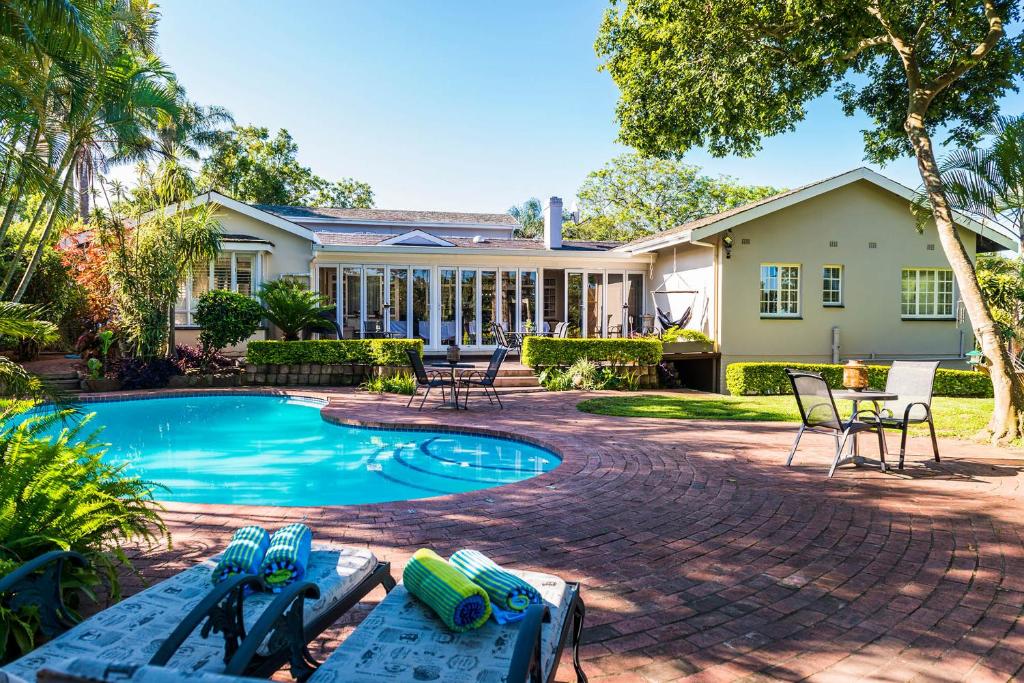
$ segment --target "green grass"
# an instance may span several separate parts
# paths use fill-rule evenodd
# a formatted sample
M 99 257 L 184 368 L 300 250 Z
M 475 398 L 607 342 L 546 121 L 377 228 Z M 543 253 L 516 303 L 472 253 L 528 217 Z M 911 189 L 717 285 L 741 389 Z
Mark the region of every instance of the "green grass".
M 712 394 L 656 395 L 633 395 L 600 397 L 581 402 L 577 407 L 583 412 L 624 417 L 790 422 L 799 422 L 799 414 L 793 396 L 753 396 L 735 397 Z M 971 438 L 986 426 L 993 407 L 993 398 L 957 398 L 935 397 L 932 404 L 937 434 L 942 437 L 955 438 Z M 837 406 L 848 416 L 851 405 L 849 401 L 840 401 Z M 912 426 L 911 434 L 927 434 L 927 426 Z

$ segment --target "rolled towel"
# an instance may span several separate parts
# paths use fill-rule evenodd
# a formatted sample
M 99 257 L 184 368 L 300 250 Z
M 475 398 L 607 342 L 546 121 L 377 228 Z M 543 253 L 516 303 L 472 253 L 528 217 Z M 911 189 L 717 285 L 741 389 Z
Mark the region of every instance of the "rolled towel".
M 265 555 L 270 545 L 270 535 L 261 527 L 253 525 L 240 528 L 235 531 L 220 558 L 211 575 L 212 582 L 216 584 L 238 574 L 258 574 Z
M 474 583 L 484 589 L 488 594 L 496 621 L 503 624 L 519 620 L 525 615 L 525 611 L 530 604 L 542 604 L 541 594 L 531 585 L 522 579 L 507 571 L 479 551 L 464 549 L 458 551 L 451 556 L 450 563 Z
M 462 632 L 477 628 L 483 625 L 491 615 L 491 606 L 486 592 L 432 550 L 421 547 L 407 563 L 403 573 L 403 583 L 406 589 L 432 609 L 451 631 Z
M 260 570 L 270 590 L 275 593 L 292 583 L 302 579 L 305 574 L 311 551 L 312 533 L 309 527 L 303 524 L 297 523 L 282 527 L 271 536 L 269 547 L 263 559 Z

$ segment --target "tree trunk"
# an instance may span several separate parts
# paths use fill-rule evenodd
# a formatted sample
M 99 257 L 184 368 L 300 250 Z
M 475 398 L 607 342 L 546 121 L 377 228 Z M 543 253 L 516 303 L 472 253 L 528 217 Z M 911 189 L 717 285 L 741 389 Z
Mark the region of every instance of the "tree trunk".
M 16 213 L 17 207 L 21 200 L 27 179 L 23 161 L 19 166 L 17 174 L 10 188 L 9 199 L 3 217 L 0 221 L 0 244 L 5 240 L 9 228 Z M 30 142 L 26 147 L 23 156 L 26 157 L 34 153 L 42 130 L 38 126 L 34 131 Z
M 54 200 L 46 226 L 40 238 L 32 257 L 12 298 L 15 303 L 20 302 L 25 293 L 39 263 L 43 252 L 46 247 L 55 224 L 61 200 L 66 196 L 73 176 L 73 169 L 69 168 L 66 172 L 61 191 Z
M 975 336 L 981 345 L 981 349 L 990 364 L 989 371 L 992 380 L 995 406 L 988 428 L 993 442 L 1010 441 L 1021 436 L 1021 421 L 1024 416 L 1024 396 L 1004 345 L 999 341 L 994 321 L 984 300 L 976 275 L 973 263 L 956 230 L 951 211 L 944 194 L 943 184 L 935 158 L 931 139 L 925 126 L 923 112 L 910 111 L 904 125 L 916 155 L 919 171 L 931 204 L 935 223 L 944 252 L 950 264 Z
M 167 357 L 173 360 L 177 360 L 176 341 L 176 328 L 175 303 L 172 303 L 169 308 L 168 317 L 168 321 L 169 325 L 168 330 L 168 348 Z

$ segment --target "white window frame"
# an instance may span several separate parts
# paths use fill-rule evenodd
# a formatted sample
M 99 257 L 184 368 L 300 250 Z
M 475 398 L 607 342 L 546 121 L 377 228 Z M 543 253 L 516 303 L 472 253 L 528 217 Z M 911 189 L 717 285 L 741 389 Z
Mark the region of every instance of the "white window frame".
M 842 307 L 844 304 L 843 296 L 844 292 L 843 279 L 844 281 L 844 266 L 841 264 L 826 264 L 822 266 L 822 305 L 825 307 Z M 831 293 L 833 290 L 826 290 L 824 284 L 826 278 L 825 273 L 826 269 L 838 269 L 838 277 L 834 278 L 827 278 L 830 280 L 836 280 L 838 284 L 838 301 L 826 301 L 825 298 L 826 293 Z
M 758 305 L 760 318 L 770 318 L 791 319 L 800 318 L 802 314 L 802 268 L 800 264 L 796 263 L 766 262 L 760 264 L 759 269 Z M 778 268 L 775 291 L 777 296 L 776 302 L 778 311 L 774 312 L 766 312 L 761 310 L 762 298 L 762 269 L 772 267 Z M 796 312 L 781 312 L 782 300 L 782 268 L 796 268 Z
M 231 283 L 228 291 L 237 292 L 237 255 L 249 256 L 252 262 L 251 287 L 251 296 L 255 297 L 257 291 L 262 283 L 262 252 L 258 251 L 236 250 L 222 250 L 218 256 L 231 256 Z M 176 327 L 196 327 L 194 320 L 196 301 L 193 296 L 193 276 L 190 272 L 184 279 L 184 308 L 175 307 L 175 319 L 180 314 L 184 313 L 187 317 L 185 323 L 176 323 Z M 208 282 L 212 291 L 216 258 L 209 260 L 208 269 Z
M 900 274 L 900 311 L 901 319 L 908 320 L 954 320 L 956 316 L 957 293 L 956 286 L 956 281 L 951 268 L 943 267 L 903 267 Z M 903 291 L 904 273 L 913 272 L 915 281 L 915 295 L 913 303 L 915 312 L 911 313 L 904 312 Z M 939 273 L 949 274 L 949 313 L 939 313 L 939 296 L 940 288 Z M 921 274 L 927 272 L 934 273 L 935 277 L 934 281 L 935 285 L 930 302 L 921 296 Z M 934 309 L 933 313 L 920 313 L 922 304 L 931 303 Z

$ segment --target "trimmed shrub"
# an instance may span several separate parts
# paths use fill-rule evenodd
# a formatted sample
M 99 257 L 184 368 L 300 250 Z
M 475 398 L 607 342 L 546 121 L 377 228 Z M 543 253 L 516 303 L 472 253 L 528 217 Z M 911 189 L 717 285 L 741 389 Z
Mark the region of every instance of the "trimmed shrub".
M 733 395 L 761 395 L 792 394 L 792 388 L 784 369 L 789 368 L 820 373 L 832 388 L 842 387 L 842 365 L 797 363 L 759 362 L 730 363 L 726 370 L 726 382 L 729 393 Z M 991 380 L 987 375 L 974 371 L 956 370 L 939 368 L 936 373 L 933 395 L 956 397 L 989 397 L 993 395 Z M 869 386 L 880 388 L 884 387 L 889 370 L 888 366 L 868 365 Z
M 212 354 L 249 338 L 261 325 L 263 317 L 263 310 L 258 301 L 246 295 L 224 290 L 212 290 L 200 296 L 195 315 L 196 323 L 200 328 L 199 339 L 207 353 Z
M 247 345 L 246 363 L 257 365 L 319 364 L 323 365 L 350 364 L 394 366 L 409 365 L 405 350 L 409 348 L 415 349 L 422 355 L 424 342 L 419 339 L 385 339 L 347 340 L 263 341 L 253 341 Z
M 661 360 L 663 351 L 662 342 L 657 339 L 580 339 L 527 336 L 524 340 L 522 350 L 522 363 L 532 368 L 543 367 L 569 367 L 579 360 L 585 358 L 595 362 L 613 362 L 617 364 L 635 363 L 639 365 L 655 365 Z

